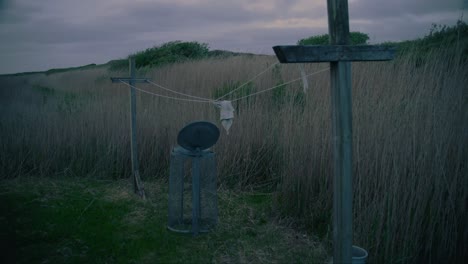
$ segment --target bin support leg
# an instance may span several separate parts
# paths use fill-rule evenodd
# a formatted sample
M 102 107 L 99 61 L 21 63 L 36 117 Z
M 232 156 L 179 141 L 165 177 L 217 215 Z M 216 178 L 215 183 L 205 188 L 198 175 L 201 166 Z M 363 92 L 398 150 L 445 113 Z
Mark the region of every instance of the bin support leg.
M 197 236 L 199 232 L 199 223 L 200 201 L 200 166 L 199 162 L 200 162 L 198 157 L 194 157 L 196 158 L 193 158 L 192 177 L 192 231 L 194 236 Z

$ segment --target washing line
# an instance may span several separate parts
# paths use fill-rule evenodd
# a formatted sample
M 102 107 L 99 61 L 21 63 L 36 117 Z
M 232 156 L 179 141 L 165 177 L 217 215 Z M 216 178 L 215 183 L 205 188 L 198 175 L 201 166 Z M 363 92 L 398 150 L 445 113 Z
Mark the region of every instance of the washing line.
M 147 82 L 164 90 L 177 94 L 192 98 L 193 98 L 210 102 L 214 101 L 211 99 L 205 98 L 191 95 L 179 92 L 176 91 L 165 87 L 156 83 L 153 82 L 149 80 L 147 80 Z
M 182 101 L 192 102 L 207 103 L 213 103 L 218 101 L 220 100 L 213 100 L 200 97 L 193 96 L 186 94 L 181 93 L 165 88 L 169 91 L 179 94 L 196 98 L 201 98 L 199 99 L 190 99 L 174 97 L 162 95 L 154 93 L 141 89 L 129 84 L 128 83 L 121 80 L 120 81 L 126 85 L 135 89 L 135 90 L 155 96 L 170 99 Z M 238 101 L 243 99 L 263 93 L 285 85 L 293 83 L 298 81 L 304 78 L 305 77 L 309 77 L 331 69 L 328 67 L 318 71 L 305 75 L 282 84 L 271 87 L 248 95 L 230 100 L 232 102 Z
M 305 77 L 309 77 L 328 70 L 331 69 L 328 67 L 326 68 L 313 73 L 294 79 L 285 83 L 268 88 L 264 90 L 253 93 L 242 97 L 231 100 L 233 102 L 240 100 L 256 95 L 272 90 L 288 84 L 296 82 L 304 78 Z
M 269 70 L 275 66 L 279 64 L 279 62 L 276 62 L 268 67 L 268 68 L 261 72 L 256 75 L 243 84 L 229 92 L 222 96 L 216 99 L 215 101 L 218 101 L 223 98 L 231 94 L 245 86 Z
M 182 101 L 195 102 L 206 103 L 210 103 L 214 101 L 201 100 L 193 99 L 189 99 L 174 97 L 162 95 L 154 93 L 141 89 L 129 84 L 128 83 L 121 80 L 120 81 L 120 82 L 141 92 L 152 95 L 158 97 Z
M 170 99 L 182 101 L 204 103 L 211 103 L 220 109 L 220 117 L 221 123 L 225 129 L 227 134 L 229 134 L 229 129 L 233 123 L 234 115 L 234 109 L 231 103 L 237 101 L 269 91 L 297 81 L 306 79 L 306 77 L 314 75 L 329 70 L 329 68 L 326 68 L 304 76 L 304 72 L 301 73 L 301 77 L 292 80 L 282 84 L 278 85 L 241 97 L 228 101 L 212 100 L 200 97 L 189 95 L 174 91 L 170 89 L 161 86 L 154 83 L 153 84 L 163 89 L 174 93 L 200 99 L 190 99 L 174 97 L 162 95 L 150 92 L 136 87 L 122 80 L 120 82 L 141 92 L 149 94 L 155 96 Z M 261 74 L 258 74 L 255 78 Z
M 164 90 L 180 95 L 195 99 L 202 100 L 210 102 L 219 101 L 223 98 L 229 95 L 245 86 L 269 70 L 273 67 L 280 63 L 276 62 L 268 67 L 268 68 L 257 74 L 246 82 L 229 92 L 214 100 L 207 98 L 192 95 L 179 92 L 176 91 L 163 86 L 148 80 L 147 81 L 147 82 Z M 168 98 L 172 98 L 174 97 L 170 97 Z

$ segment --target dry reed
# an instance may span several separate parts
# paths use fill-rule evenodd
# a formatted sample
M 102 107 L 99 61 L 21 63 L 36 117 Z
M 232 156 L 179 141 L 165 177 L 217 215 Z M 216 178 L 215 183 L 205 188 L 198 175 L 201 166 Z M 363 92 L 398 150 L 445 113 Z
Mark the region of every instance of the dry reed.
M 409 56 L 385 63 L 353 63 L 354 219 L 354 243 L 368 249 L 372 263 L 455 262 L 468 258 L 465 247 L 468 242 L 467 220 L 468 181 L 467 96 L 468 68 L 457 51 L 442 50 L 432 54 L 424 64 Z M 0 92 L 1 178 L 8 178 L 26 175 L 48 176 L 55 175 L 123 178 L 130 175 L 128 116 L 128 87 L 109 83 L 108 76 L 128 73 L 110 73 L 104 68 L 54 74 L 17 77 L 2 77 Z M 332 192 L 330 133 L 329 77 L 326 72 L 310 78 L 310 90 L 304 94 L 299 82 L 235 103 L 236 117 L 229 136 L 224 132 L 214 149 L 217 153 L 220 185 L 238 188 L 262 188 L 277 191 L 277 204 L 287 213 L 296 216 L 325 240 L 330 241 Z M 154 177 L 168 177 L 169 150 L 176 142 L 177 131 L 187 123 L 196 120 L 207 120 L 218 123 L 218 112 L 212 105 L 204 103 L 190 103 L 138 94 L 137 102 L 138 142 L 141 171 L 144 181 Z M 275 62 L 275 58 L 268 56 L 240 56 L 224 59 L 212 59 L 171 65 L 156 69 L 139 70 L 139 75 L 149 77 L 155 82 L 178 91 L 204 97 L 214 98 L 227 87 L 234 87 Z M 254 92 L 299 77 L 298 65 L 281 65 L 257 79 L 244 93 Z M 166 95 L 173 95 L 148 85 L 138 85 L 144 89 Z M 311 72 L 328 66 L 307 64 L 306 71 Z

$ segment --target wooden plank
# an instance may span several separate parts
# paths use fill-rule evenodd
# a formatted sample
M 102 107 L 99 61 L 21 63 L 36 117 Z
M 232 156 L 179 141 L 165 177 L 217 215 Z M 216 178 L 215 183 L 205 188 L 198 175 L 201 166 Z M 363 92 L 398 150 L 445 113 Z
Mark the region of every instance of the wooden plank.
M 330 44 L 335 45 L 349 45 L 350 42 L 349 37 L 349 23 L 348 0 L 327 0 L 328 25 L 329 32 Z
M 334 255 L 335 263 L 350 263 L 352 243 L 352 142 L 352 124 L 351 67 L 350 62 L 332 62 L 330 70 L 331 78 L 332 118 L 332 132 L 333 162 L 333 185 L 334 189 L 333 200 L 333 217 Z
M 273 48 L 278 58 L 281 63 L 295 63 L 318 62 L 356 61 L 384 61 L 393 59 L 395 54 L 395 49 L 391 47 L 375 45 L 286 45 L 282 46 L 274 46 Z
M 352 259 L 352 170 L 352 135 L 351 66 L 351 62 L 339 61 L 331 61 L 330 66 L 331 89 L 332 105 L 332 126 L 333 154 L 334 158 L 333 167 L 334 180 L 333 184 L 334 188 L 333 215 L 333 245 L 334 249 L 333 260 L 334 263 L 351 263 Z M 327 0 L 330 43 L 332 45 L 349 45 L 349 25 L 348 4 L 348 0 Z M 349 58 L 353 58 L 353 54 L 349 54 Z M 344 51 L 348 49 L 343 47 L 344 48 L 340 49 Z
M 332 99 L 332 126 L 333 160 L 333 184 L 334 188 L 333 215 L 333 245 L 334 249 L 333 258 L 333 263 L 352 263 L 352 245 L 353 241 L 352 220 L 352 101 L 351 61 L 381 61 L 394 59 L 395 49 L 389 47 L 364 45 L 354 46 L 349 45 L 349 25 L 348 0 L 327 0 L 330 45 L 310 46 L 277 46 L 273 48 L 280 62 L 285 63 L 330 62 L 331 93 Z
M 136 73 L 135 66 L 135 60 L 132 56 L 129 59 L 129 69 L 130 77 L 110 77 L 112 83 L 119 83 L 123 82 L 127 83 L 131 86 L 129 94 L 130 96 L 130 132 L 131 154 L 132 177 L 133 181 L 134 188 L 134 192 L 142 198 L 145 199 L 145 191 L 140 177 L 137 153 L 136 126 L 136 102 L 135 89 L 134 87 L 136 83 L 145 83 L 149 80 L 145 78 L 135 78 Z
M 138 78 L 132 79 L 128 77 L 110 77 L 112 83 L 121 83 L 122 81 L 125 82 L 129 83 L 131 79 L 133 82 L 134 83 L 147 83 L 148 81 L 148 79 L 144 78 Z
M 129 59 L 129 67 L 130 77 L 128 81 L 131 86 L 130 89 L 130 122 L 131 156 L 132 170 L 132 174 L 134 185 L 134 192 L 144 199 L 145 197 L 145 193 L 141 181 L 139 173 L 139 168 L 137 152 L 136 127 L 136 101 L 135 88 L 132 86 L 135 86 L 135 81 L 134 83 L 136 73 L 135 66 L 135 60 L 132 56 Z
M 132 169 L 132 173 L 138 170 L 137 148 L 136 135 L 136 100 L 135 89 L 132 87 L 130 87 L 130 125 L 131 155 Z M 129 57 L 129 74 L 130 72 L 129 84 L 132 86 L 136 86 L 133 80 L 135 77 L 135 61 L 133 57 Z

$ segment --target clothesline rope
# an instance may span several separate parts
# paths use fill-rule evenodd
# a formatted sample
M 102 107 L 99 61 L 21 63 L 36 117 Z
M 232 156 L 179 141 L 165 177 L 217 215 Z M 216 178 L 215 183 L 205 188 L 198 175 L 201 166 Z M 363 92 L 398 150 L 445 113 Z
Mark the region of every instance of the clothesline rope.
M 229 92 L 218 98 L 214 101 L 218 101 L 223 98 L 231 94 L 240 89 L 248 84 L 252 81 L 259 77 L 259 76 L 263 74 L 275 66 L 279 64 L 279 62 L 277 62 L 271 65 L 266 69 L 259 73 L 243 84 Z
M 231 100 L 233 102 L 240 100 L 256 95 L 269 91 L 274 89 L 291 83 L 296 82 L 302 79 L 302 75 L 301 77 L 297 78 L 282 84 L 271 87 L 267 89 L 256 92 L 242 97 Z M 309 77 L 325 71 L 330 69 L 329 68 L 329 67 L 326 68 L 313 73 L 304 76 Z
M 194 98 L 201 98 L 199 99 L 190 99 L 182 98 L 167 96 L 150 92 L 136 87 L 122 80 L 119 80 L 120 82 L 141 92 L 149 94 L 155 96 L 168 99 L 191 102 L 208 103 L 212 103 L 217 101 L 225 96 L 223 96 L 215 100 L 194 96 L 177 92 L 164 87 L 164 89 L 181 95 L 188 96 Z M 230 100 L 230 101 L 234 102 L 240 100 L 253 96 L 269 91 L 282 86 L 296 82 L 302 79 L 302 77 L 297 78 L 285 83 L 268 88 L 248 95 Z M 307 77 L 318 74 L 325 71 L 329 70 L 329 67 L 328 67 L 321 70 L 305 75 Z M 230 92 L 232 93 L 234 91 L 234 90 Z M 163 88 L 159 86 L 159 84 L 158 87 Z M 226 94 L 227 95 L 230 93 Z
M 129 84 L 129 83 L 122 81 L 124 80 L 119 80 L 119 81 L 128 86 L 134 88 L 134 89 L 144 93 L 149 94 L 154 96 L 159 97 L 176 100 L 182 101 L 195 102 L 206 103 L 210 103 L 214 101 L 211 101 L 204 100 L 188 99 L 182 98 L 167 96 L 154 93 L 141 89 Z
M 164 90 L 180 95 L 195 99 L 207 101 L 209 102 L 218 101 L 223 98 L 231 94 L 245 86 L 275 66 L 279 64 L 279 62 L 277 62 L 271 65 L 261 72 L 257 74 L 249 80 L 236 88 L 218 98 L 214 100 L 202 97 L 192 95 L 179 92 L 176 91 L 163 86 L 148 80 L 147 81 L 147 82 Z
M 214 100 L 206 98 L 195 96 L 179 92 L 175 91 L 153 82 L 149 80 L 147 80 L 147 82 L 164 90 L 177 94 L 182 95 L 188 97 L 197 99 L 211 102 Z

